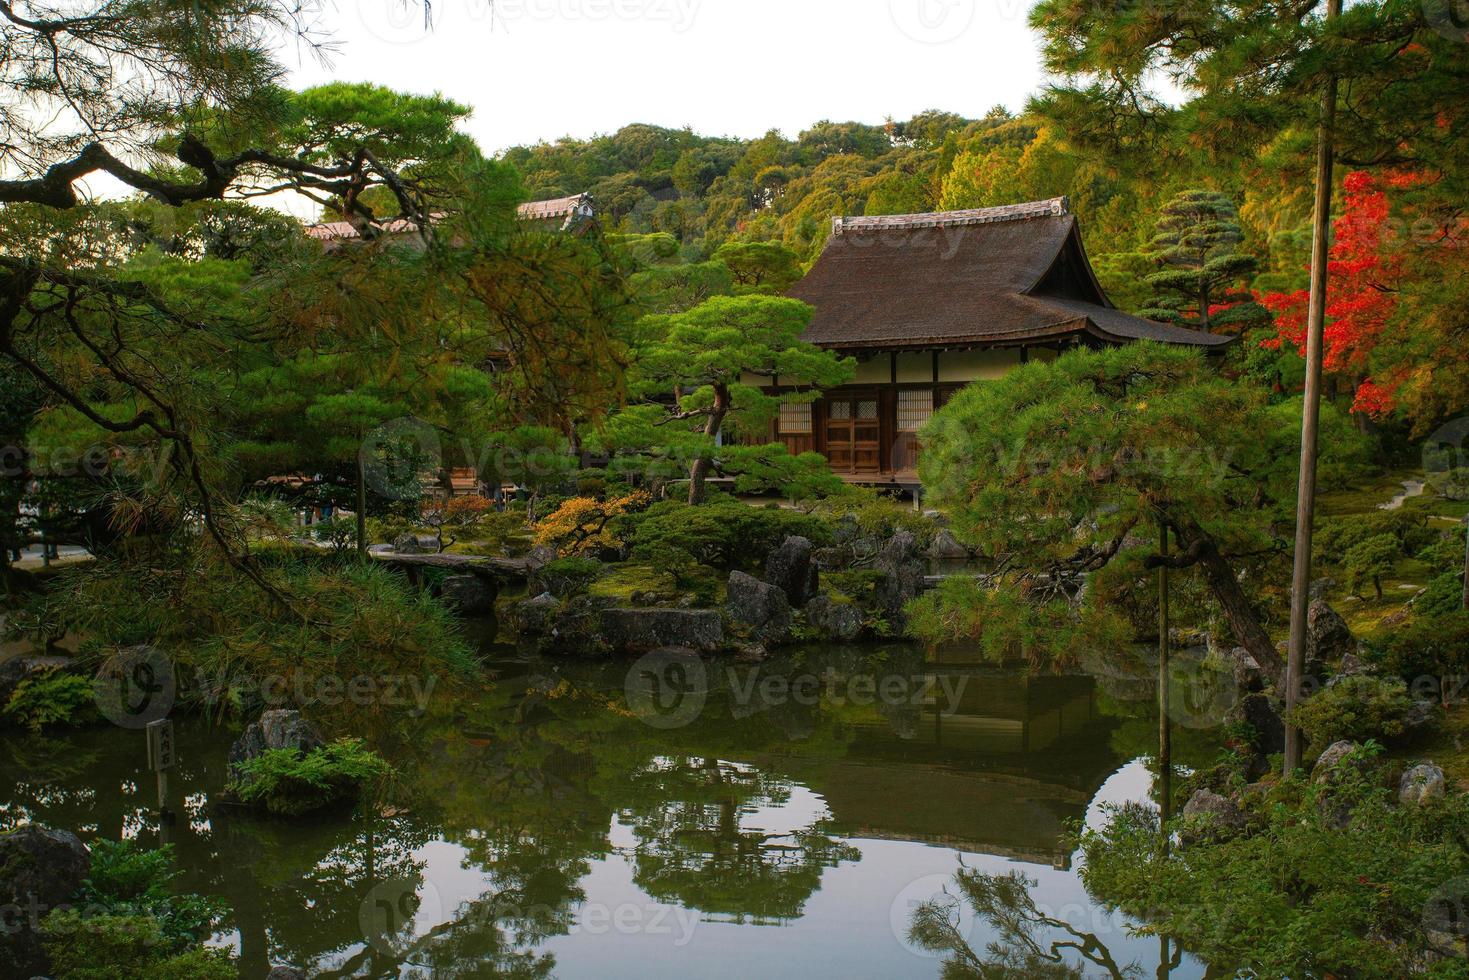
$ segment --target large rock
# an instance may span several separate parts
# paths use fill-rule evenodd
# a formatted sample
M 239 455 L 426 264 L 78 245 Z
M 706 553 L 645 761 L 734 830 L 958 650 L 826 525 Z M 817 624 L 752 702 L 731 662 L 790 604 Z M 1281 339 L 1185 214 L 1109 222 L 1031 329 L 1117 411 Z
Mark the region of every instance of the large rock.
M 812 542 L 804 537 L 793 536 L 788 538 L 768 556 L 765 572 L 765 581 L 784 592 L 790 605 L 799 609 L 817 595 L 819 574 L 814 558 Z
M 1333 744 L 1323 751 L 1316 761 L 1312 770 L 1313 777 L 1317 783 L 1324 783 L 1332 780 L 1335 772 L 1341 769 L 1346 759 L 1361 747 L 1355 742 L 1343 740 Z
M 850 642 L 857 639 L 863 632 L 865 618 L 862 611 L 856 604 L 849 602 L 839 602 L 826 595 L 821 595 L 812 600 L 806 607 L 805 614 L 808 625 L 819 633 L 822 638 L 837 642 Z
M 1248 823 L 1247 815 L 1234 801 L 1202 788 L 1193 795 L 1183 809 L 1183 816 L 1190 821 L 1190 831 L 1187 836 L 1191 840 L 1214 839 L 1227 839 L 1244 831 Z
M 1315 665 L 1329 661 L 1335 662 L 1358 652 L 1358 642 L 1345 621 L 1325 600 L 1317 599 L 1309 607 L 1307 621 L 1307 674 L 1316 674 Z
M 431 555 L 439 553 L 439 543 L 437 538 L 431 535 L 403 534 L 396 538 L 393 543 L 393 551 L 401 555 Z
M 737 571 L 730 574 L 727 589 L 726 613 L 733 623 L 748 628 L 753 639 L 765 645 L 783 643 L 789 638 L 791 623 L 791 608 L 786 594 L 783 590 L 745 573 Z
M 1424 764 L 1412 768 L 1402 776 L 1399 786 L 1399 801 L 1405 805 L 1421 805 L 1431 801 L 1444 798 L 1446 794 L 1446 779 L 1442 769 L 1432 764 Z
M 599 656 L 607 651 L 602 632 L 602 605 L 585 595 L 563 602 L 548 594 L 543 594 L 538 597 L 520 602 L 514 609 L 513 615 L 517 644 L 523 655 Z
M 275 709 L 263 712 L 258 721 L 250 724 L 232 746 L 229 753 L 229 768 L 233 777 L 239 778 L 239 766 L 271 750 L 292 750 L 304 755 L 324 746 L 325 742 L 313 726 L 306 722 L 298 710 Z
M 1243 693 L 1260 693 L 1270 684 L 1270 679 L 1264 670 L 1245 647 L 1235 647 L 1223 653 L 1222 658 L 1232 672 L 1237 689 Z
M 713 652 L 725 646 L 722 615 L 715 610 L 652 609 L 608 609 L 601 612 L 601 633 L 606 642 L 614 652 L 638 653 L 667 648 L 686 649 L 703 652 Z
M 924 588 L 926 569 L 918 551 L 916 541 L 910 532 L 901 529 L 884 546 L 877 559 L 876 569 L 885 575 L 878 588 L 878 600 L 892 631 L 898 633 L 903 631 L 906 621 L 904 610 L 906 604 L 919 596 Z
M 304 969 L 292 966 L 279 965 L 273 967 L 267 976 L 265 980 L 308 980 L 308 975 Z
M 946 528 L 941 528 L 935 535 L 933 542 L 928 550 L 929 557 L 938 560 L 967 560 L 972 556 L 968 548 L 958 541 L 953 532 Z
M 0 963 L 5 964 L 4 975 L 23 977 L 44 973 L 49 965 L 39 937 L 40 922 L 51 910 L 72 904 L 89 873 L 90 859 L 88 850 L 75 835 L 32 824 L 0 836 L 0 908 L 6 913 L 0 928 Z
M 498 590 L 493 579 L 473 574 L 452 576 L 444 579 L 441 586 L 441 597 L 458 615 L 469 618 L 481 618 L 494 616 Z
M 1285 727 L 1281 714 L 1281 707 L 1274 699 L 1265 694 L 1255 693 L 1242 698 L 1228 711 L 1227 720 L 1232 723 L 1245 723 L 1255 732 L 1253 747 L 1260 755 L 1267 756 L 1284 751 Z

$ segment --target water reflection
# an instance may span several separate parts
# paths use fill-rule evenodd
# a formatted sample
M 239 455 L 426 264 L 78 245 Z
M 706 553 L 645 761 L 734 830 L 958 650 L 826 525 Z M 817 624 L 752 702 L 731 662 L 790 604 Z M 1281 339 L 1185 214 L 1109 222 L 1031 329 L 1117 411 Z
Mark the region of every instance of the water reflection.
M 492 691 L 373 738 L 405 777 L 391 797 L 365 807 L 351 819 L 268 821 L 220 805 L 229 732 L 182 721 L 172 808 L 184 815 L 170 833 L 186 873 L 179 887 L 219 896 L 234 908 L 220 939 L 239 950 L 245 977 L 262 976 L 271 963 L 293 962 L 326 977 L 936 975 L 938 947 L 909 941 L 914 881 L 953 879 L 959 855 L 972 928 L 960 937 L 989 969 L 1041 967 L 1095 973 L 1101 953 L 1149 971 L 1173 959 L 1100 914 L 1081 888 L 1064 842 L 1068 825 L 1094 818 L 1098 799 L 1147 797 L 1149 774 L 1116 739 L 1127 730 L 1090 677 L 1030 677 L 973 664 L 926 660 L 911 648 L 810 650 L 759 668 L 709 663 L 707 701 L 688 726 L 663 730 L 645 725 L 625 702 L 625 665 L 503 664 Z M 155 836 L 142 735 L 107 730 L 60 741 L 12 739 L 0 759 L 0 821 L 11 826 L 28 818 L 98 836 Z M 1098 941 L 1053 947 L 1044 907 Z M 964 963 L 962 946 L 950 944 L 943 957 Z M 1179 977 L 1203 974 L 1185 958 Z

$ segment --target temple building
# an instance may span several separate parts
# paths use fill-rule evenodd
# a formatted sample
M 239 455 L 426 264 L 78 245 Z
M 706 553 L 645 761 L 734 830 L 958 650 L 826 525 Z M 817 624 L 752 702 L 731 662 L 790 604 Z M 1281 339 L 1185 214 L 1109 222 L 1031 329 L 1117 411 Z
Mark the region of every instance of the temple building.
M 857 376 L 850 385 L 829 391 L 814 405 L 785 405 L 771 436 L 794 452 L 816 451 L 827 457 L 834 471 L 853 482 L 910 486 L 917 484 L 918 430 L 952 394 L 972 382 L 995 379 L 1033 359 L 1052 359 L 1069 347 L 1125 344 L 1142 338 L 1220 352 L 1232 338 L 1146 320 L 1118 311 L 1107 298 L 1085 255 L 1077 221 L 1065 197 L 1011 206 L 931 214 L 834 219 L 832 237 L 808 275 L 787 293 L 816 307 L 814 318 L 803 340 L 858 360 Z
M 517 217 L 526 227 L 543 231 L 559 231 L 582 233 L 595 222 L 595 208 L 590 194 L 583 193 L 563 198 L 523 203 L 518 206 Z M 362 238 L 361 230 L 352 222 L 346 220 L 308 225 L 305 230 L 308 236 L 325 243 L 330 247 L 338 243 Z M 386 237 L 406 236 L 417 232 L 417 226 L 409 220 L 399 218 L 389 220 L 378 226 L 377 234 Z M 441 216 L 436 214 L 431 217 L 436 221 Z

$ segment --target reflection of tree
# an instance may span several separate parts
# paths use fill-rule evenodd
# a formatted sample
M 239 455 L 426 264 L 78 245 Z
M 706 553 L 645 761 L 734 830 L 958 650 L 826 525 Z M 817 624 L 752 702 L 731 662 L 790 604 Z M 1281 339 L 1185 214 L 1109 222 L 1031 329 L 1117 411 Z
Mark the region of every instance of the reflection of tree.
M 953 878 L 957 893 L 923 902 L 913 913 L 907 938 L 921 948 L 945 955 L 942 976 L 948 980 L 1028 980 L 1033 977 L 1054 980 L 1080 980 L 1084 975 L 1083 967 L 1067 960 L 1077 956 L 1116 980 L 1143 976 L 1140 966 L 1119 966 L 1106 946 L 1096 937 L 1038 909 L 1029 891 L 1037 884 L 1018 871 L 1003 875 L 988 874 L 962 866 Z M 961 925 L 961 900 L 997 934 L 981 954 L 970 946 Z M 1167 977 L 1166 966 L 1178 964 L 1176 960 L 1159 968 L 1159 977 Z
M 629 778 L 628 792 L 640 801 L 624 809 L 638 840 L 634 850 L 635 880 L 655 899 L 733 918 L 737 921 L 790 919 L 799 916 L 806 900 L 817 890 L 824 869 L 860 858 L 859 850 L 828 835 L 821 822 L 789 833 L 771 833 L 742 826 L 741 817 L 756 806 L 780 806 L 790 802 L 791 784 L 755 768 L 706 757 L 658 757 Z

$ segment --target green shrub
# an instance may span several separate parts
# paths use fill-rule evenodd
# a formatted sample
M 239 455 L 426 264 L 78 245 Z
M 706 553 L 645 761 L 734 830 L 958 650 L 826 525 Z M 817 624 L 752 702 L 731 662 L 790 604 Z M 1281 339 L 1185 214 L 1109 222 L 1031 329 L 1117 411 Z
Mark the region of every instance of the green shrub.
M 1376 596 L 1380 601 L 1383 597 L 1382 578 L 1391 573 L 1402 552 L 1400 541 L 1391 534 L 1381 534 L 1364 540 L 1347 551 L 1342 564 L 1347 573 L 1348 587 L 1354 596 L 1361 596 L 1363 587 L 1369 583 L 1373 586 Z
M 78 724 L 94 714 L 94 691 L 92 681 L 84 676 L 53 670 L 24 680 L 15 690 L 3 710 L 4 717 L 37 733 L 49 725 L 67 725 Z
M 603 568 L 602 564 L 594 558 L 571 556 L 548 563 L 535 574 L 532 584 L 532 591 L 548 592 L 561 600 L 584 594 L 601 573 Z
M 1463 579 L 1462 574 L 1451 572 L 1434 578 L 1415 604 L 1415 610 L 1421 616 L 1433 617 L 1444 616 L 1463 611 Z
M 1422 600 L 1419 601 L 1420 612 L 1408 623 L 1394 629 L 1373 644 L 1378 649 L 1383 668 L 1410 681 L 1423 677 L 1440 678 L 1469 672 L 1469 612 L 1454 610 L 1443 614 L 1429 615 L 1422 611 Z
M 1466 549 L 1465 532 L 1462 528 L 1451 533 L 1440 535 L 1439 538 L 1420 551 L 1417 557 L 1436 572 L 1461 574 L 1464 566 Z
M 939 529 L 935 522 L 897 500 L 876 490 L 854 487 L 849 491 L 816 504 L 812 512 L 830 523 L 850 522 L 856 529 L 860 537 L 887 539 L 900 530 L 905 530 L 912 534 L 920 550 L 927 550 Z
M 1143 920 L 1151 934 L 1172 936 L 1184 948 L 1214 965 L 1221 976 L 1381 978 L 1415 976 L 1463 977 L 1462 961 L 1443 960 L 1440 973 L 1425 968 L 1425 952 L 1435 943 L 1425 913 L 1442 887 L 1469 872 L 1469 853 L 1462 841 L 1462 828 L 1469 824 L 1469 797 L 1457 794 L 1430 806 L 1400 806 L 1372 767 L 1368 748 L 1341 769 L 1342 777 L 1324 785 L 1289 780 L 1240 799 L 1257 832 L 1177 847 L 1170 858 L 1159 859 L 1157 810 L 1137 804 L 1111 808 L 1106 826 L 1082 832 L 1082 877 L 1089 893 L 1108 906 Z M 1350 823 L 1343 828 L 1340 815 L 1350 811 Z
M 226 910 L 218 903 L 203 896 L 173 893 L 168 886 L 176 876 L 172 847 L 144 851 L 136 842 L 103 840 L 92 843 L 89 875 L 77 899 L 78 908 L 52 911 L 43 922 L 43 939 L 56 980 L 153 980 L 157 978 L 221 980 L 238 976 L 229 951 L 201 948 Z
M 343 739 L 303 755 L 292 749 L 269 750 L 239 765 L 229 789 L 242 801 L 278 815 L 297 815 L 321 809 L 357 797 L 365 785 L 385 778 L 392 771 L 387 762 L 357 739 Z
M 168 951 L 177 952 L 208 938 L 224 909 L 218 902 L 198 895 L 173 893 L 168 886 L 178 875 L 174 865 L 174 851 L 171 845 L 147 851 L 131 840 L 112 841 L 103 839 L 92 843 L 89 874 L 80 897 L 83 904 L 92 910 L 101 909 L 118 916 L 144 916 L 156 922 Z
M 619 518 L 615 529 L 618 536 L 630 545 L 633 558 L 678 574 L 681 567 L 701 564 L 725 571 L 760 568 L 769 553 L 789 536 L 804 536 L 820 547 L 831 542 L 831 528 L 819 517 L 774 506 L 757 508 L 728 497 L 716 496 L 703 505 L 693 506 L 674 501 L 660 502 L 641 514 Z
M 1312 696 L 1297 707 L 1290 719 L 1309 737 L 1313 747 L 1322 748 L 1341 740 L 1362 741 L 1373 739 L 1384 742 L 1399 741 L 1406 733 L 1405 719 L 1412 705 L 1405 682 L 1398 678 L 1385 679 L 1367 676 L 1349 678 Z
M 174 660 L 176 676 L 205 676 L 211 685 L 205 696 L 221 696 L 233 689 L 259 692 L 258 677 L 338 674 L 349 677 L 434 676 L 441 691 L 476 674 L 478 665 L 451 610 L 386 567 L 282 554 L 258 556 L 264 575 L 289 602 L 289 610 L 224 563 L 190 556 L 176 567 L 154 569 L 143 577 L 121 565 L 102 561 L 64 572 L 42 602 L 38 619 L 53 634 L 72 631 L 89 637 L 88 648 L 101 658 L 116 649 L 148 644 Z M 342 708 L 342 725 L 363 724 L 364 712 Z M 259 707 L 256 700 L 236 705 L 241 711 Z
M 84 914 L 74 908 L 50 913 L 44 921 L 45 945 L 51 964 L 51 973 L 55 980 L 237 980 L 238 970 L 228 950 L 198 948 L 172 954 L 157 920 L 147 915 Z
M 1436 532 L 1429 528 L 1427 514 L 1409 509 L 1394 511 L 1379 511 L 1350 515 L 1324 520 L 1316 536 L 1316 551 L 1321 560 L 1331 564 L 1340 564 L 1347 560 L 1348 552 L 1371 539 L 1388 534 L 1394 539 L 1402 556 L 1414 555 L 1436 541 Z

